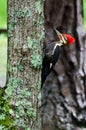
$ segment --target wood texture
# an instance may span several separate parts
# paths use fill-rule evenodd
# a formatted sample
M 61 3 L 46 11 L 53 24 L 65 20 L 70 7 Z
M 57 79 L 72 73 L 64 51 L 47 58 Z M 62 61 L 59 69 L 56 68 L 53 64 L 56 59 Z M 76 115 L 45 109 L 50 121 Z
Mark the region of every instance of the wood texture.
M 41 55 L 42 53 L 42 40 L 39 40 L 43 37 L 39 38 L 43 31 L 43 23 L 40 22 L 41 17 L 42 13 L 38 12 L 40 7 L 39 2 L 41 5 L 41 2 L 40 1 L 30 0 L 8 0 L 8 60 L 7 79 L 7 90 L 12 90 L 12 92 L 9 96 L 11 101 L 10 100 L 10 104 L 14 112 L 13 118 L 19 130 L 29 129 L 30 128 L 32 130 L 39 129 L 40 127 L 40 120 L 38 116 L 38 102 L 39 84 L 41 76 L 41 69 L 35 69 L 31 63 L 31 56 L 32 56 L 34 52 L 36 52 Z M 28 47 L 34 39 L 36 39 L 38 44 L 37 46 L 38 47 L 33 50 L 33 44 L 31 49 Z M 18 82 L 17 81 L 21 83 L 17 84 L 19 83 L 15 84 L 17 85 L 15 89 L 14 86 L 14 82 Z M 29 115 L 30 113 L 28 112 L 32 111 L 32 115 L 30 117 Z M 13 82 L 10 86 L 9 86 L 11 79 Z M 18 103 L 21 102 L 20 105 L 16 106 L 17 102 Z M 30 39 L 28 42 L 28 37 L 30 37 Z M 23 112 L 20 110 L 22 107 Z M 22 92 L 24 92 L 23 94 L 22 96 Z M 38 24 L 39 22 L 40 24 L 40 25 Z
M 82 125 L 83 126 L 86 127 L 86 34 L 85 30 L 83 26 L 82 3 L 82 0 L 59 0 L 46 0 L 45 3 L 44 9 L 45 21 L 45 38 L 44 47 L 51 42 L 56 40 L 57 38 L 56 34 L 55 33 L 54 28 L 56 28 L 62 33 L 66 33 L 70 34 L 75 37 L 76 40 L 75 43 L 69 46 L 66 45 L 61 47 L 61 51 L 59 59 L 55 66 L 51 72 L 48 76 L 42 88 L 42 130 L 67 130 L 80 129 Z M 78 125 L 80 128 L 77 128 Z

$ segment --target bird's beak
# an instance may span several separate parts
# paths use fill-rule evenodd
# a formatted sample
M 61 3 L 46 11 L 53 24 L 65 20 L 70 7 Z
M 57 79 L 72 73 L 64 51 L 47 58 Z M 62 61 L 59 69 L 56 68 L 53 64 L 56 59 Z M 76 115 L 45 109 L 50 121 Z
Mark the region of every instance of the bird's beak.
M 64 36 L 56 29 L 55 28 L 56 33 L 59 38 L 59 39 L 63 44 L 67 44 L 67 42 Z

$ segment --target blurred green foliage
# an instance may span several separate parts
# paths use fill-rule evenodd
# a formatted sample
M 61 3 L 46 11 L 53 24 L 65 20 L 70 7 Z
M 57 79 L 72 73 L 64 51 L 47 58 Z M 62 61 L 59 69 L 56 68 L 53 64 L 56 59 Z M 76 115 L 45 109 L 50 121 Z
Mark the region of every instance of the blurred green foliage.
M 0 88 L 0 130 L 16 130 L 16 127 L 14 126 L 12 118 L 10 113 L 11 113 L 12 110 L 11 109 L 9 103 L 9 99 L 5 96 L 4 95 L 4 90 Z
M 0 0 L 0 28 L 7 28 L 7 0 Z
M 83 8 L 84 20 L 84 25 L 86 29 L 86 0 L 83 0 Z
M 5 85 L 6 77 L 6 71 L 7 57 L 7 35 L 3 33 L 4 34 L 0 34 L 0 86 L 4 87 L 3 86 Z M 0 29 L 7 29 L 7 0 L 0 0 Z
M 0 62 L 1 60 L 0 65 L 0 75 L 4 75 L 6 72 L 6 66 L 7 62 L 6 64 L 7 60 L 7 36 L 5 34 L 1 34 L 0 37 Z

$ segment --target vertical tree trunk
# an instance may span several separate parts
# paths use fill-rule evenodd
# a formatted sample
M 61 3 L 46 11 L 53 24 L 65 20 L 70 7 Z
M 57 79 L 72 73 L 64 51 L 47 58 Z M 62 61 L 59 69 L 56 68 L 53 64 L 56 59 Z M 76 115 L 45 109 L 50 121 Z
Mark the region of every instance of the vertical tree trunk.
M 45 17 L 45 33 L 46 31 L 44 46 L 49 43 L 56 40 L 58 38 L 57 37 L 54 31 L 54 28 L 56 28 L 61 32 L 70 34 L 75 37 L 76 41 L 73 45 L 69 46 L 66 45 L 61 47 L 61 51 L 59 59 L 55 66 L 51 72 L 46 79 L 46 80 L 42 88 L 42 130 L 66 130 L 79 129 L 78 126 L 81 127 L 83 126 L 86 127 L 86 33 L 83 27 L 82 3 L 82 0 L 64 0 L 46 0 L 45 3 L 44 13 Z
M 40 82 L 41 78 L 40 79 L 41 72 L 40 74 L 42 58 L 42 53 L 41 49 L 44 36 L 43 31 L 43 1 L 37 0 L 38 1 L 32 0 L 8 0 L 8 64 L 7 83 L 7 87 L 6 92 L 9 97 L 11 100 L 12 111 L 11 113 L 14 119 L 14 125 L 16 125 L 17 126 L 19 130 L 25 130 L 30 128 L 31 130 L 37 128 L 38 130 L 40 124 L 38 124 L 38 120 L 36 114 L 38 111 L 38 103 L 37 99 L 40 86 Z

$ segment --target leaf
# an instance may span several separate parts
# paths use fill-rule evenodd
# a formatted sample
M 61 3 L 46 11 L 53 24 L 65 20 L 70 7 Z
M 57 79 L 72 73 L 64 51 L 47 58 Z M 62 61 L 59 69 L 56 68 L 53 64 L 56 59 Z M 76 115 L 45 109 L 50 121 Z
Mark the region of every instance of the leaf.
M 5 116 L 7 115 L 4 114 L 0 114 L 0 120 L 5 120 Z
M 3 130 L 4 128 L 4 126 L 0 125 L 0 130 Z

